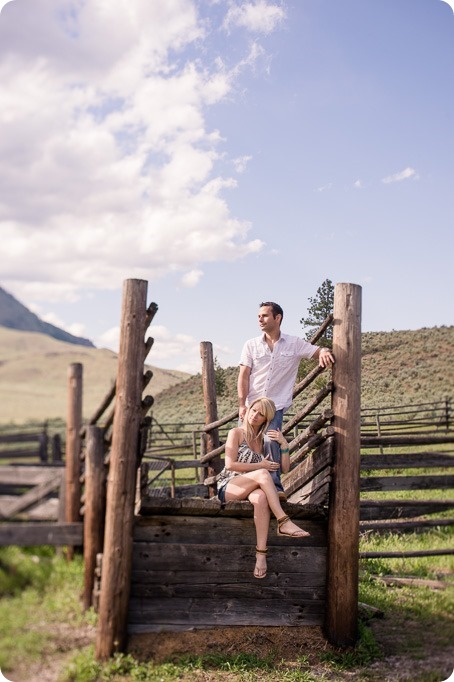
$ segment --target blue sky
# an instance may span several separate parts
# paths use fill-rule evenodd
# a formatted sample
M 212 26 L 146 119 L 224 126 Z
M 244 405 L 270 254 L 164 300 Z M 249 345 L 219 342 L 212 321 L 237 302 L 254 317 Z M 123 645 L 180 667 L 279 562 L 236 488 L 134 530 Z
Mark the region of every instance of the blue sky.
M 306 315 L 309 299 L 325 279 L 362 285 L 364 332 L 452 325 L 454 150 L 454 6 L 442 0 L 118 0 L 10 0 L 0 13 L 0 235 L 0 284 L 46 320 L 93 340 L 96 345 L 117 350 L 122 284 L 128 277 L 148 280 L 149 298 L 160 307 L 151 331 L 156 341 L 147 361 L 154 366 L 200 372 L 199 341 L 211 341 L 221 366 L 237 365 L 244 340 L 258 334 L 257 313 L 261 300 L 275 300 L 285 308 L 284 331 L 304 335 L 299 319 Z

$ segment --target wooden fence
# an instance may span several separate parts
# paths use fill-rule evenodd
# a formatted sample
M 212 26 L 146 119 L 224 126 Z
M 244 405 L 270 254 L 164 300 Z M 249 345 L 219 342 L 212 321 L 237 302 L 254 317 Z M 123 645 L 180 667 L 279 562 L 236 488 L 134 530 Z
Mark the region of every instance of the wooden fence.
M 15 461 L 19 460 L 30 463 L 30 459 L 45 463 L 50 461 L 55 462 L 62 462 L 62 444 L 60 434 L 55 433 L 51 436 L 46 422 L 44 425 L 38 430 L 36 426 L 29 428 L 5 428 L 0 435 L 0 461 L 5 461 L 10 460 Z

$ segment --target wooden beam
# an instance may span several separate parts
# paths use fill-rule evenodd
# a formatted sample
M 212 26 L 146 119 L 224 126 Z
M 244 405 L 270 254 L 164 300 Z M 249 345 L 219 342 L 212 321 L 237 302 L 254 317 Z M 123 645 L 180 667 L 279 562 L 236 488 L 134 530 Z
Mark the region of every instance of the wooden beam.
M 80 512 L 81 486 L 80 478 L 81 470 L 81 440 L 82 416 L 82 397 L 83 367 L 81 363 L 71 363 L 68 368 L 68 390 L 66 442 L 66 522 L 73 523 L 81 521 Z M 67 554 L 68 561 L 73 558 L 73 548 L 68 545 Z
M 354 645 L 358 635 L 358 579 L 359 509 L 360 439 L 361 346 L 361 289 L 358 285 L 341 283 L 335 286 L 334 303 L 333 348 L 335 363 L 332 371 L 334 387 L 332 406 L 334 411 L 335 445 L 335 455 L 330 494 L 328 537 L 327 598 L 325 630 L 329 641 L 336 646 L 344 647 Z
M 83 606 L 86 611 L 92 604 L 93 592 L 97 554 L 102 552 L 104 537 L 104 526 L 106 495 L 106 475 L 104 463 L 104 447 L 103 428 L 91 425 L 87 429 L 85 468 L 85 503 L 84 526 L 84 583 Z
M 129 598 L 132 549 L 132 535 L 141 413 L 142 380 L 145 348 L 144 340 L 146 317 L 147 281 L 133 279 L 124 281 L 123 292 L 115 411 L 113 425 L 107 493 L 107 503 L 98 626 L 96 641 L 96 656 L 98 660 L 105 660 L 115 652 L 124 649 L 126 638 L 126 620 Z
M 0 524 L 0 545 L 32 546 L 43 545 L 63 546 L 66 545 L 77 546 L 82 545 L 83 529 L 83 523 L 78 523 L 69 524 L 67 523 L 46 523 L 42 522 L 34 523 L 25 522 L 21 523 L 16 522 Z

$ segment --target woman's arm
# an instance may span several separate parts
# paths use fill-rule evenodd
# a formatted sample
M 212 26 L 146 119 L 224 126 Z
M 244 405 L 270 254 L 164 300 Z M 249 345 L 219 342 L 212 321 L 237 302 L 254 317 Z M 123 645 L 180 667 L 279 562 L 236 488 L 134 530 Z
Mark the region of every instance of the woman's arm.
M 240 444 L 243 442 L 244 437 L 242 429 L 239 426 L 230 430 L 227 437 L 225 449 L 225 469 L 239 473 L 245 473 L 259 469 L 266 469 L 270 471 L 276 470 L 278 468 L 278 464 L 272 461 L 267 457 L 260 462 L 254 463 L 246 463 L 238 462 L 238 453 Z
M 281 450 L 281 470 L 283 474 L 287 473 L 290 469 L 290 464 L 289 445 L 285 437 L 280 430 L 276 430 L 271 429 L 267 433 L 271 440 L 276 441 L 279 443 Z

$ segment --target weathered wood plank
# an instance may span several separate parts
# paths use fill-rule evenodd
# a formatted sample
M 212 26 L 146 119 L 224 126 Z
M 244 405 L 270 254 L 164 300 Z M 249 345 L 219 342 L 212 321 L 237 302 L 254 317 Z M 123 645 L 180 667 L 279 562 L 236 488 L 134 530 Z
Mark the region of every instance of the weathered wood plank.
M 59 499 L 56 497 L 51 497 L 37 504 L 25 512 L 16 514 L 16 519 L 35 521 L 57 521 L 58 517 Z M 5 496 L 0 497 L 0 509 L 2 504 L 9 505 L 17 500 L 17 496 Z
M 35 504 L 51 492 L 60 486 L 61 476 L 61 470 L 57 475 L 53 474 L 48 480 L 36 486 L 21 496 L 16 500 L 5 508 L 4 505 L 0 510 L 0 515 L 4 518 L 10 518 Z
M 213 583 L 208 585 L 205 572 L 202 579 L 200 571 L 182 570 L 177 570 L 173 567 L 169 567 L 165 570 L 152 570 L 148 567 L 136 568 L 133 564 L 131 589 L 137 590 L 149 586 L 160 586 L 164 589 L 172 589 L 177 586 L 187 589 L 194 585 L 200 585 L 203 578 L 204 589 L 211 589 L 211 584 L 221 588 L 231 586 L 252 589 L 258 589 L 262 583 L 258 583 L 252 573 L 253 559 L 252 554 L 250 564 L 247 570 L 233 572 L 225 570 L 216 571 L 213 575 Z M 326 579 L 324 571 L 307 565 L 303 573 L 299 564 L 293 564 L 293 572 L 291 564 L 275 571 L 279 556 L 273 557 L 271 553 L 268 562 L 270 569 L 267 574 L 266 585 L 278 588 L 299 588 L 310 589 L 324 592 Z
M 454 555 L 454 549 L 448 548 L 444 550 L 431 550 L 411 551 L 385 552 L 387 551 L 377 552 L 360 552 L 360 558 L 406 558 L 430 556 L 435 556 Z
M 27 485 L 34 486 L 47 481 L 53 475 L 61 473 L 62 467 L 25 466 L 6 465 L 4 466 L 0 466 L 0 484 L 19 485 Z
M 186 625 L 189 619 L 192 627 L 209 627 L 218 625 L 227 626 L 242 625 L 279 626 L 321 624 L 324 613 L 324 606 L 322 602 L 301 602 L 290 600 L 253 599 L 249 600 L 230 599 L 226 600 L 212 599 L 174 599 L 151 600 L 130 599 L 128 619 L 130 630 L 132 625 L 145 625 L 149 626 L 155 623 L 159 623 L 160 627 Z
M 426 453 L 391 454 L 387 455 L 361 455 L 361 470 L 380 469 L 388 469 L 397 468 L 401 469 L 410 468 L 425 468 L 448 467 L 454 466 L 454 455 L 443 453 Z
M 33 433 L 31 432 L 29 433 L 7 434 L 0 434 L 0 443 L 4 444 L 6 443 L 29 442 L 40 442 L 44 432 L 37 432 Z
M 386 491 L 409 490 L 425 490 L 446 489 L 454 487 L 454 476 L 446 475 L 428 475 L 426 476 L 394 476 L 372 477 L 361 478 L 360 487 L 360 492 Z
M 205 544 L 232 545 L 250 545 L 255 543 L 255 528 L 252 518 L 240 519 L 221 517 L 193 517 L 189 516 L 167 517 L 154 516 L 135 524 L 133 536 L 136 543 L 152 543 L 157 542 L 166 544 L 171 543 L 199 544 L 202 536 Z M 314 546 L 326 546 L 326 521 L 316 521 L 308 519 L 300 524 L 310 534 L 305 543 Z M 288 538 L 277 536 L 277 523 L 272 520 L 269 535 L 269 544 L 279 546 L 284 545 L 288 542 Z
M 440 435 L 423 435 L 425 434 L 413 435 L 404 434 L 397 436 L 361 436 L 361 447 L 375 447 L 391 445 L 404 447 L 411 445 L 426 445 L 450 443 L 454 443 L 454 435 L 450 434 Z
M 367 500 L 360 501 L 360 520 L 374 520 L 408 518 L 423 516 L 430 514 L 437 514 L 454 508 L 454 500 L 426 500 L 422 501 L 416 500 L 381 500 L 377 501 Z
M 200 575 L 197 582 L 193 584 L 184 583 L 170 584 L 166 582 L 162 584 L 157 583 L 144 585 L 131 583 L 131 598 L 151 599 L 176 598 L 207 599 L 251 599 L 251 582 L 242 583 L 230 580 L 229 583 L 218 582 L 213 584 L 200 583 Z M 301 601 L 322 601 L 325 597 L 325 591 L 324 586 L 317 588 L 310 586 L 304 588 L 295 586 L 279 587 L 269 585 L 265 578 L 254 590 L 254 598 L 279 599 L 289 599 Z M 251 566 L 251 580 L 253 580 L 252 571 Z
M 0 546 L 11 545 L 24 546 L 47 545 L 71 545 L 75 546 L 82 545 L 83 529 L 83 523 L 67 523 L 63 524 L 51 523 L 30 523 L 13 522 L 0 524 Z
M 368 533 L 372 532 L 383 533 L 391 531 L 396 532 L 425 532 L 427 528 L 441 527 L 454 525 L 454 519 L 440 519 L 436 519 L 411 521 L 393 520 L 388 520 L 371 522 L 363 521 L 360 522 L 360 532 Z
M 213 574 L 219 571 L 228 572 L 244 571 L 246 566 L 253 565 L 255 557 L 254 546 L 231 546 L 226 556 L 225 547 L 217 545 L 193 544 L 189 545 L 175 544 L 164 545 L 154 544 L 134 543 L 132 557 L 134 570 L 146 570 L 163 571 L 167 570 L 198 571 L 205 573 Z M 292 569 L 304 572 L 304 570 L 317 571 L 324 571 L 326 566 L 326 548 L 301 545 L 306 538 L 291 539 L 291 546 L 279 548 L 279 554 L 273 557 L 273 561 L 277 561 L 278 556 L 280 568 L 288 571 Z
M 28 449 L 20 448 L 22 449 L 9 450 L 0 452 L 0 459 L 4 460 L 11 459 L 20 459 L 39 458 L 40 454 L 39 450 Z
M 147 516 L 155 514 L 170 515 L 218 516 L 246 518 L 253 516 L 253 507 L 248 501 L 239 501 L 229 502 L 222 506 L 217 498 L 206 499 L 200 498 L 188 498 L 174 499 L 149 496 L 142 498 L 140 506 L 140 515 Z M 316 505 L 296 505 L 288 504 L 284 510 L 293 518 L 326 518 L 326 512 L 323 508 Z
M 330 437 L 320 446 L 311 453 L 302 461 L 295 466 L 289 473 L 282 476 L 281 479 L 287 495 L 290 495 L 321 471 L 332 464 L 334 453 L 334 438 Z

